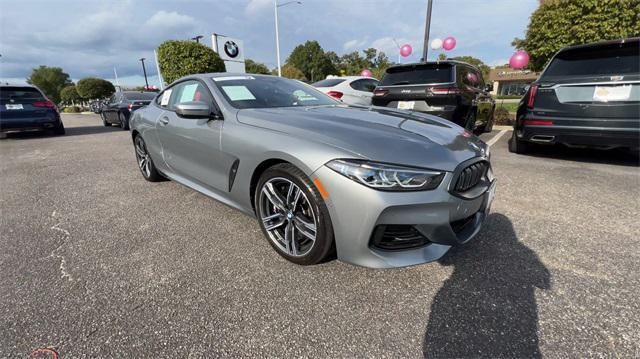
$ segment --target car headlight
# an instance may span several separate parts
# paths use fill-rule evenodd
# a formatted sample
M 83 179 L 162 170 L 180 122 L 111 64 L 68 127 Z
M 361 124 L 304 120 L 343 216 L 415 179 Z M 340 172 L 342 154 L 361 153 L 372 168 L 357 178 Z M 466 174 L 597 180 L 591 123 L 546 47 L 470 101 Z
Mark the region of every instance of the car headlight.
M 367 186 L 378 190 L 391 191 L 412 191 L 429 190 L 437 188 L 444 177 L 444 172 L 394 165 L 378 163 L 361 160 L 345 160 L 342 159 L 329 161 L 326 166 L 339 173 L 355 181 Z

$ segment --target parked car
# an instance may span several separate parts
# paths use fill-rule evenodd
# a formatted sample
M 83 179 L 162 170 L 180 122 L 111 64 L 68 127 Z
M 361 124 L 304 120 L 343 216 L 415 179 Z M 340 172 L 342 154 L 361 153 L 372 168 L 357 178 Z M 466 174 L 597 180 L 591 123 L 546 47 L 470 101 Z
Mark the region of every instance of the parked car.
M 554 144 L 558 143 L 570 146 L 592 147 L 609 149 L 619 147 L 631 149 L 637 153 L 640 145 L 640 37 L 622 40 L 609 41 L 569 47 L 560 50 L 553 58 L 537 80 L 532 84 L 519 104 L 513 133 L 509 145 L 510 152 L 525 153 L 532 143 L 543 144 Z
M 369 106 L 371 105 L 371 100 L 373 92 L 379 82 L 377 79 L 369 77 L 355 76 L 348 76 L 344 77 L 333 77 L 313 83 L 312 85 L 322 92 L 337 99 L 338 99 L 347 104 Z
M 56 104 L 49 100 L 37 87 L 29 85 L 0 85 L 0 134 L 4 137 L 7 133 L 27 131 L 49 131 L 57 135 L 61 135 L 65 134 L 65 129 L 63 124 Z
M 275 250 L 286 259 L 299 264 L 313 264 L 324 261 L 335 249 L 340 260 L 368 267 L 400 267 L 436 260 L 447 252 L 451 246 L 467 242 L 477 234 L 489 210 L 495 191 L 487 147 L 480 139 L 458 126 L 434 116 L 373 107 L 365 111 L 360 107 L 348 106 L 299 81 L 271 76 L 221 73 L 193 75 L 180 79 L 162 92 L 151 105 L 134 112 L 131 119 L 132 139 L 139 168 L 144 178 L 153 182 L 165 177 L 180 183 L 257 218 L 264 234 Z M 211 240 L 236 240 L 211 237 Z
M 495 108 L 495 102 L 489 93 L 492 85 L 485 85 L 481 72 L 476 67 L 463 62 L 448 60 L 442 61 L 394 66 L 387 69 L 378 87 L 374 90 L 372 102 L 374 106 L 383 106 L 427 113 L 442 117 L 471 131 L 479 129 L 489 132 L 493 129 L 493 115 Z
M 124 130 L 129 130 L 129 120 L 132 112 L 140 108 L 149 104 L 157 94 L 156 92 L 126 91 L 118 91 L 112 95 L 110 99 L 103 104 L 101 112 L 101 116 L 104 126 L 112 126 L 112 124 L 117 124 Z

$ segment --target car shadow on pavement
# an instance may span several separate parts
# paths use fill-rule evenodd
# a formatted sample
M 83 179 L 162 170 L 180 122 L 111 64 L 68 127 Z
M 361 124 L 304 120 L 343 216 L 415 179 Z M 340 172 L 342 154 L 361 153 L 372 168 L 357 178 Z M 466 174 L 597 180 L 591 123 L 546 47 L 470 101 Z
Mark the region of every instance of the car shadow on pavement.
M 453 267 L 453 273 L 438 292 L 432 304 L 423 344 L 424 358 L 450 358 L 477 357 L 500 358 L 506 357 L 527 358 L 541 356 L 538 345 L 538 314 L 535 295 L 536 288 L 549 289 L 551 285 L 551 275 L 535 253 L 518 240 L 511 221 L 503 214 L 493 214 L 488 217 L 485 228 L 474 242 L 453 249 L 438 262 L 443 265 Z
M 64 137 L 86 135 L 114 132 L 125 132 L 119 127 L 106 127 L 102 126 L 92 126 L 70 127 L 65 128 L 65 135 L 56 135 L 50 132 L 42 131 L 36 131 L 12 133 L 7 134 L 5 139 L 20 140 L 54 137 Z
M 616 149 L 606 150 L 586 148 L 572 148 L 561 145 L 532 145 L 526 154 L 531 156 L 578 162 L 586 162 L 627 166 L 640 166 L 640 157 L 622 149 Z

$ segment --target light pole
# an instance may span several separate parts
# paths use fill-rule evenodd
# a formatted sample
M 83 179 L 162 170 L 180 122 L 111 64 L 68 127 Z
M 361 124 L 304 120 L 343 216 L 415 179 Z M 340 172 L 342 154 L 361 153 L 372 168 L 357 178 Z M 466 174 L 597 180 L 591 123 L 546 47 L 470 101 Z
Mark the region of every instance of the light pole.
M 143 72 L 145 80 L 146 88 L 148 88 L 149 87 L 148 82 L 146 70 L 144 62 L 145 58 L 140 58 L 139 61 L 141 61 L 142 64 Z
M 190 38 L 198 43 L 199 43 L 199 40 L 204 37 L 202 35 L 198 35 L 192 38 Z
M 432 8 L 432 0 L 428 0 L 427 6 L 427 10 L 425 26 L 424 40 L 423 51 L 422 61 L 426 63 L 427 61 L 428 52 L 429 46 L 429 41 L 430 27 Z
M 275 22 L 276 44 L 277 60 L 278 76 L 281 77 L 281 71 L 280 52 L 279 41 L 278 18 L 278 8 L 284 6 L 294 3 L 301 4 L 303 3 L 300 1 L 290 1 L 280 4 L 278 4 L 277 0 L 274 0 Z

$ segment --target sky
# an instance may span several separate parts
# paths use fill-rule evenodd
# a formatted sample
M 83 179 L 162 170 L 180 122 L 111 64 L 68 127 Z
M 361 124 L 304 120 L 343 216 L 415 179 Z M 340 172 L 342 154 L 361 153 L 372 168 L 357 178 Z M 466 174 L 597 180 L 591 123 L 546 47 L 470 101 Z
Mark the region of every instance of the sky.
M 86 76 L 100 77 L 114 81 L 114 66 L 121 85 L 134 86 L 145 84 L 139 58 L 145 57 L 150 85 L 159 85 L 152 51 L 163 41 L 173 39 L 188 39 L 198 35 L 206 36 L 200 41 L 210 46 L 212 32 L 243 39 L 246 57 L 265 64 L 270 68 L 276 67 L 273 0 L 126 0 L 120 1 L 74 0 L 0 0 L 0 79 L 4 82 L 23 82 L 33 69 L 41 65 L 62 67 L 75 81 Z M 423 46 L 426 0 L 301 0 L 302 4 L 290 4 L 279 8 L 280 40 L 282 63 L 295 46 L 309 40 L 317 40 L 325 51 L 335 51 L 338 55 L 371 47 L 385 52 L 395 62 L 398 58 L 398 49 L 394 41 L 401 45 L 407 43 L 413 47 L 413 55 L 402 59 L 403 63 L 419 61 Z M 489 65 L 506 64 L 514 50 L 510 44 L 515 37 L 523 37 L 531 14 L 539 4 L 538 0 L 434 0 L 430 39 L 454 36 L 457 40 L 457 47 L 448 53 L 449 57 L 467 55 L 478 57 Z M 429 60 L 435 59 L 440 52 L 429 50 Z

